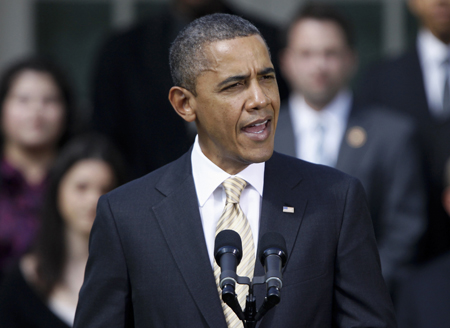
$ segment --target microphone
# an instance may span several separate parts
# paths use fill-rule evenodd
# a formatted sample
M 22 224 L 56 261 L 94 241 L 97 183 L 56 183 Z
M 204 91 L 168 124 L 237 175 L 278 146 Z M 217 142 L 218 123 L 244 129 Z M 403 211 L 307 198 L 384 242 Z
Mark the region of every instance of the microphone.
M 217 234 L 215 241 L 214 256 L 217 263 L 221 268 L 220 283 L 220 287 L 223 291 L 222 294 L 222 298 L 229 296 L 235 296 L 235 289 L 237 276 L 236 269 L 242 258 L 242 243 L 239 234 L 233 230 L 222 230 Z
M 280 234 L 276 232 L 268 232 L 261 237 L 260 244 L 260 250 L 258 255 L 266 273 L 265 276 L 265 280 L 267 288 L 267 302 L 274 305 L 280 303 L 280 291 L 282 287 L 282 275 L 281 270 L 284 266 L 286 262 L 287 256 L 286 243 L 284 237 Z
M 240 320 L 245 320 L 244 314 L 241 308 L 235 292 L 235 288 L 238 277 L 236 271 L 238 265 L 242 258 L 242 243 L 239 234 L 233 230 L 222 230 L 217 235 L 215 240 L 214 255 L 215 259 L 221 270 L 220 281 L 219 285 L 222 290 L 222 299 L 236 314 Z

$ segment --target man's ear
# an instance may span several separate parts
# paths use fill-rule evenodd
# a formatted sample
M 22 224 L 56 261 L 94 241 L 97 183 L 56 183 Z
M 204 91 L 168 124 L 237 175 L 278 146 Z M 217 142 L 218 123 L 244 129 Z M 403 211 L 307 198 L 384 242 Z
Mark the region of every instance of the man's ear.
M 195 103 L 195 96 L 191 92 L 184 88 L 175 86 L 170 89 L 168 98 L 173 107 L 179 116 L 180 115 L 186 122 L 193 122 L 196 117 L 195 112 L 193 106 Z

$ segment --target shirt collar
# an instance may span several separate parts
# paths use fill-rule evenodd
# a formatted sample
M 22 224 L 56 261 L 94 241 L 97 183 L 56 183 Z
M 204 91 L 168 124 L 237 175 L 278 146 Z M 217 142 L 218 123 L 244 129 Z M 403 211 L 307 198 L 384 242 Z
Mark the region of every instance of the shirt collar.
M 224 181 L 231 176 L 231 175 L 224 171 L 207 158 L 203 153 L 199 144 L 197 134 L 194 144 L 191 156 L 191 159 L 193 175 L 199 206 L 202 207 L 211 195 L 221 184 Z M 264 177 L 265 162 L 261 163 L 255 163 L 250 165 L 236 175 L 247 181 L 248 185 L 258 191 L 258 192 L 262 198 L 263 193 Z
M 434 36 L 428 29 L 421 29 L 418 34 L 418 38 L 417 45 L 419 54 L 423 62 L 427 64 L 437 63 L 441 63 L 450 56 L 450 45 L 447 45 Z
M 304 98 L 301 94 L 295 93 L 289 99 L 291 110 L 297 111 L 303 119 L 298 121 L 301 127 L 302 128 L 307 129 L 311 128 L 311 122 L 318 122 L 328 117 L 341 122 L 346 122 L 350 112 L 352 101 L 352 93 L 349 89 L 345 88 L 338 93 L 334 99 L 321 110 L 318 111 L 310 107 L 306 102 Z

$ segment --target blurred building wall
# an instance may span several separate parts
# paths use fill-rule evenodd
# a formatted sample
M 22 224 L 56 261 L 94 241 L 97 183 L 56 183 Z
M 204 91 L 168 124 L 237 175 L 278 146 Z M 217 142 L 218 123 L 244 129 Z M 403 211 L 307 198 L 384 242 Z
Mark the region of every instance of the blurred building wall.
M 52 56 L 65 67 L 74 81 L 78 97 L 82 104 L 89 102 L 90 76 L 95 55 L 103 40 L 113 29 L 124 28 L 137 21 L 157 12 L 171 0 L 0 0 L 0 71 L 14 59 L 33 52 L 39 52 Z M 362 68 L 384 55 L 393 55 L 402 51 L 410 42 L 414 33 L 414 21 L 406 10 L 405 0 L 315 0 L 319 2 L 329 2 L 343 10 L 353 22 L 355 27 Z M 246 13 L 259 16 L 281 27 L 287 23 L 292 15 L 307 0 L 226 0 Z
M 0 69 L 3 69 L 6 64 L 15 58 L 29 53 L 33 51 L 35 46 L 34 37 L 34 17 L 30 0 L 0 0 Z

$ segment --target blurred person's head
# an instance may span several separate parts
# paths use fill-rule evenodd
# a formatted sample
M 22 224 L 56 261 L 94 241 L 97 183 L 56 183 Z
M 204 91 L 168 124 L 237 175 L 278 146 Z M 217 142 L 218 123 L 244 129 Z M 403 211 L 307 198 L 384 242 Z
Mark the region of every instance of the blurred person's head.
M 281 71 L 290 85 L 292 91 L 302 94 L 309 105 L 318 111 L 331 102 L 340 90 L 347 86 L 357 67 L 357 58 L 354 48 L 353 34 L 349 22 L 338 12 L 330 6 L 323 4 L 310 4 L 302 8 L 293 19 L 286 32 L 286 46 L 280 57 Z
M 72 117 L 72 95 L 66 79 L 61 70 L 50 61 L 37 57 L 31 57 L 19 61 L 7 68 L 0 80 L 0 134 L 3 147 L 11 145 L 26 150 L 36 151 L 47 148 L 57 147 L 67 140 L 70 132 Z
M 250 164 L 262 162 L 270 158 L 273 152 L 273 143 L 279 108 L 279 96 L 275 73 L 267 45 L 256 27 L 246 20 L 234 15 L 222 14 L 214 14 L 200 18 L 189 25 L 177 36 L 170 50 L 170 63 L 174 84 L 169 93 L 169 99 L 176 112 L 187 122 L 196 122 L 199 144 L 206 157 L 223 170 L 231 174 L 236 174 Z
M 450 43 L 450 0 L 409 0 L 408 4 L 412 12 L 419 20 L 422 26 L 430 30 L 433 35 L 446 44 Z
M 59 154 L 50 172 L 48 189 L 42 212 L 42 224 L 33 253 L 36 255 L 38 264 L 37 268 L 38 284 L 44 294 L 48 295 L 55 284 L 61 276 L 67 257 L 68 243 L 72 240 L 79 240 L 87 245 L 90 232 L 95 217 L 97 203 L 100 196 L 125 182 L 124 169 L 121 156 L 112 144 L 103 136 L 93 133 L 89 133 L 75 138 L 69 141 Z

